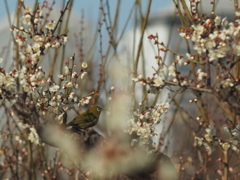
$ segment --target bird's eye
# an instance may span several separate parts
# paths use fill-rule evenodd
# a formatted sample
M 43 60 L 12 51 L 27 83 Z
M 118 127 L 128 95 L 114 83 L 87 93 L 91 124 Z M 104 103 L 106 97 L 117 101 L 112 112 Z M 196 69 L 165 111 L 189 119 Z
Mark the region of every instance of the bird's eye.
M 97 111 L 101 111 L 101 109 L 99 108 L 97 108 Z

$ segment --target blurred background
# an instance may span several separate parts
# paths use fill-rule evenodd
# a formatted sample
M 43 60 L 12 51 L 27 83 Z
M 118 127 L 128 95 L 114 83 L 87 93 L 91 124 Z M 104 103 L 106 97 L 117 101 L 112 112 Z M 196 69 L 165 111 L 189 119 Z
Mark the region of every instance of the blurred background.
M 131 70 L 135 59 L 141 33 L 142 21 L 145 17 L 148 4 L 147 0 L 136 1 L 132 0 L 108 0 L 104 1 L 96 0 L 74 0 L 67 28 L 69 40 L 66 45 L 59 50 L 51 50 L 41 60 L 45 71 L 48 72 L 48 68 L 54 66 L 56 70 L 53 76 L 57 77 L 61 59 L 66 60 L 75 53 L 76 55 L 76 63 L 80 64 L 86 61 L 89 65 L 89 70 L 95 69 L 88 74 L 87 81 L 92 83 L 82 83 L 83 87 L 79 96 L 82 97 L 88 93 L 94 91 L 97 87 L 100 71 L 99 65 L 104 61 L 102 57 L 108 54 L 106 60 L 106 73 L 110 70 L 106 77 L 103 90 L 97 103 L 103 105 L 108 104 L 108 92 L 113 85 L 117 90 L 123 88 L 124 82 L 118 84 L 114 76 L 121 72 L 113 71 L 112 67 L 129 66 L 129 79 L 132 78 Z M 147 105 L 151 105 L 155 97 L 157 102 L 166 101 L 171 101 L 171 108 L 170 113 L 164 115 L 158 129 L 160 136 L 156 136 L 155 140 L 157 143 L 162 141 L 164 145 L 161 150 L 171 157 L 176 156 L 172 160 L 176 163 L 180 155 L 184 155 L 187 160 L 189 154 L 194 151 L 194 136 L 193 131 L 198 125 L 195 119 L 190 117 L 196 117 L 196 106 L 189 103 L 189 100 L 196 97 L 192 91 L 186 89 L 174 96 L 174 88 L 170 88 L 163 91 L 158 95 L 149 95 L 150 99 Z M 168 0 L 153 0 L 151 7 L 146 30 L 143 39 L 143 46 L 141 52 L 137 73 L 150 78 L 155 71 L 153 67 L 157 65 L 155 57 L 159 53 L 157 47 L 153 45 L 153 42 L 147 38 L 151 34 L 158 35 L 159 42 L 163 42 L 166 46 L 182 55 L 186 55 L 187 47 L 192 47 L 186 45 L 186 41 L 181 38 L 177 29 L 181 24 L 175 13 L 175 8 L 173 2 Z M 16 5 L 18 1 L 12 0 L 8 1 L 0 1 L 0 20 L 1 24 L 0 31 L 0 55 L 3 59 L 3 65 L 8 72 L 13 62 L 13 45 L 12 36 L 9 27 L 16 24 L 16 18 L 15 14 L 17 9 Z M 216 2 L 216 13 L 229 20 L 233 19 L 234 9 L 234 0 L 222 0 Z M 53 6 L 53 11 L 50 12 L 49 21 L 53 20 L 57 21 L 60 15 L 60 11 L 66 5 L 67 1 L 58 0 Z M 116 46 L 117 57 L 113 48 L 109 48 L 111 39 L 103 19 L 107 19 L 108 26 L 112 27 L 117 18 L 116 28 L 114 31 L 114 37 L 117 41 Z M 211 16 L 212 7 L 209 0 L 202 0 L 199 11 L 205 13 L 209 16 Z M 144 99 L 144 92 L 147 90 L 141 84 L 136 86 L 136 102 L 139 103 Z M 160 54 L 167 65 L 171 64 L 175 60 L 175 56 L 169 53 L 164 54 Z M 25 0 L 25 5 L 33 7 L 35 2 L 31 0 Z M 194 172 L 193 166 L 189 161 L 190 166 L 186 166 L 190 173 Z M 107 16 L 103 18 L 103 13 L 100 7 L 103 7 Z M 52 58 L 56 56 L 57 64 L 53 64 Z M 99 33 L 99 22 L 103 24 Z M 178 69 L 184 73 L 185 69 Z M 73 118 L 77 114 L 72 114 Z M 112 63 L 116 60 L 117 64 Z M 52 1 L 50 1 L 50 6 L 52 5 Z M 60 33 L 66 33 L 64 30 Z M 43 2 L 39 1 L 40 5 Z M 103 121 L 101 116 L 100 121 Z M 116 17 L 116 10 L 118 12 Z

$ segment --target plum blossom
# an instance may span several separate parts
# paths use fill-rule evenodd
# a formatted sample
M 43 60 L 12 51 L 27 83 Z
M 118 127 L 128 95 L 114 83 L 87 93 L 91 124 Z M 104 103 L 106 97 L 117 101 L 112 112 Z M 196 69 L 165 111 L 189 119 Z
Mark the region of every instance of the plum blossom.
M 206 77 L 207 77 L 207 73 L 201 71 L 201 69 L 198 69 L 197 74 L 197 80 L 200 81 Z
M 52 85 L 49 89 L 50 92 L 55 92 L 59 90 L 57 89 L 61 88 L 57 85 Z
M 158 87 L 164 84 L 163 80 L 160 76 L 156 76 L 158 77 L 155 77 L 153 81 L 154 83 L 154 85 L 152 86 Z
M 152 137 L 155 136 L 157 131 L 156 130 L 155 125 L 160 123 L 160 117 L 162 114 L 167 112 L 170 106 L 168 102 L 164 103 L 157 104 L 153 107 L 149 108 L 147 108 L 147 110 L 141 112 L 139 109 L 133 113 L 133 118 L 129 120 L 128 124 L 128 128 L 124 131 L 130 134 L 132 134 L 134 131 L 139 137 L 139 142 L 150 143 Z

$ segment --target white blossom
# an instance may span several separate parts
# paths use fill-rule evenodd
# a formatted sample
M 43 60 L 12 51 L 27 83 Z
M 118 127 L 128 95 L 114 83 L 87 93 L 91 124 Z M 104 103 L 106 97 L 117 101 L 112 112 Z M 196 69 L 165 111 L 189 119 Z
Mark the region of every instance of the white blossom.
M 57 85 L 52 85 L 49 89 L 50 92 L 55 92 L 59 90 L 57 89 L 61 88 Z
M 153 79 L 154 85 L 152 86 L 158 87 L 162 85 L 164 84 L 162 83 L 164 83 L 162 78 L 160 76 L 156 76 L 158 77 L 155 77 L 154 81 Z

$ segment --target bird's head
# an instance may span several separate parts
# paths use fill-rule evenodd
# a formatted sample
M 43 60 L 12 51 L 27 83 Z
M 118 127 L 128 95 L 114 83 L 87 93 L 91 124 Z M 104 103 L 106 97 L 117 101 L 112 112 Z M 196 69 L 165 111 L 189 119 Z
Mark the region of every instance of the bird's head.
M 99 106 L 93 105 L 95 106 L 91 106 L 90 110 L 88 111 L 94 114 L 95 116 L 99 117 L 102 110 L 103 109 Z

